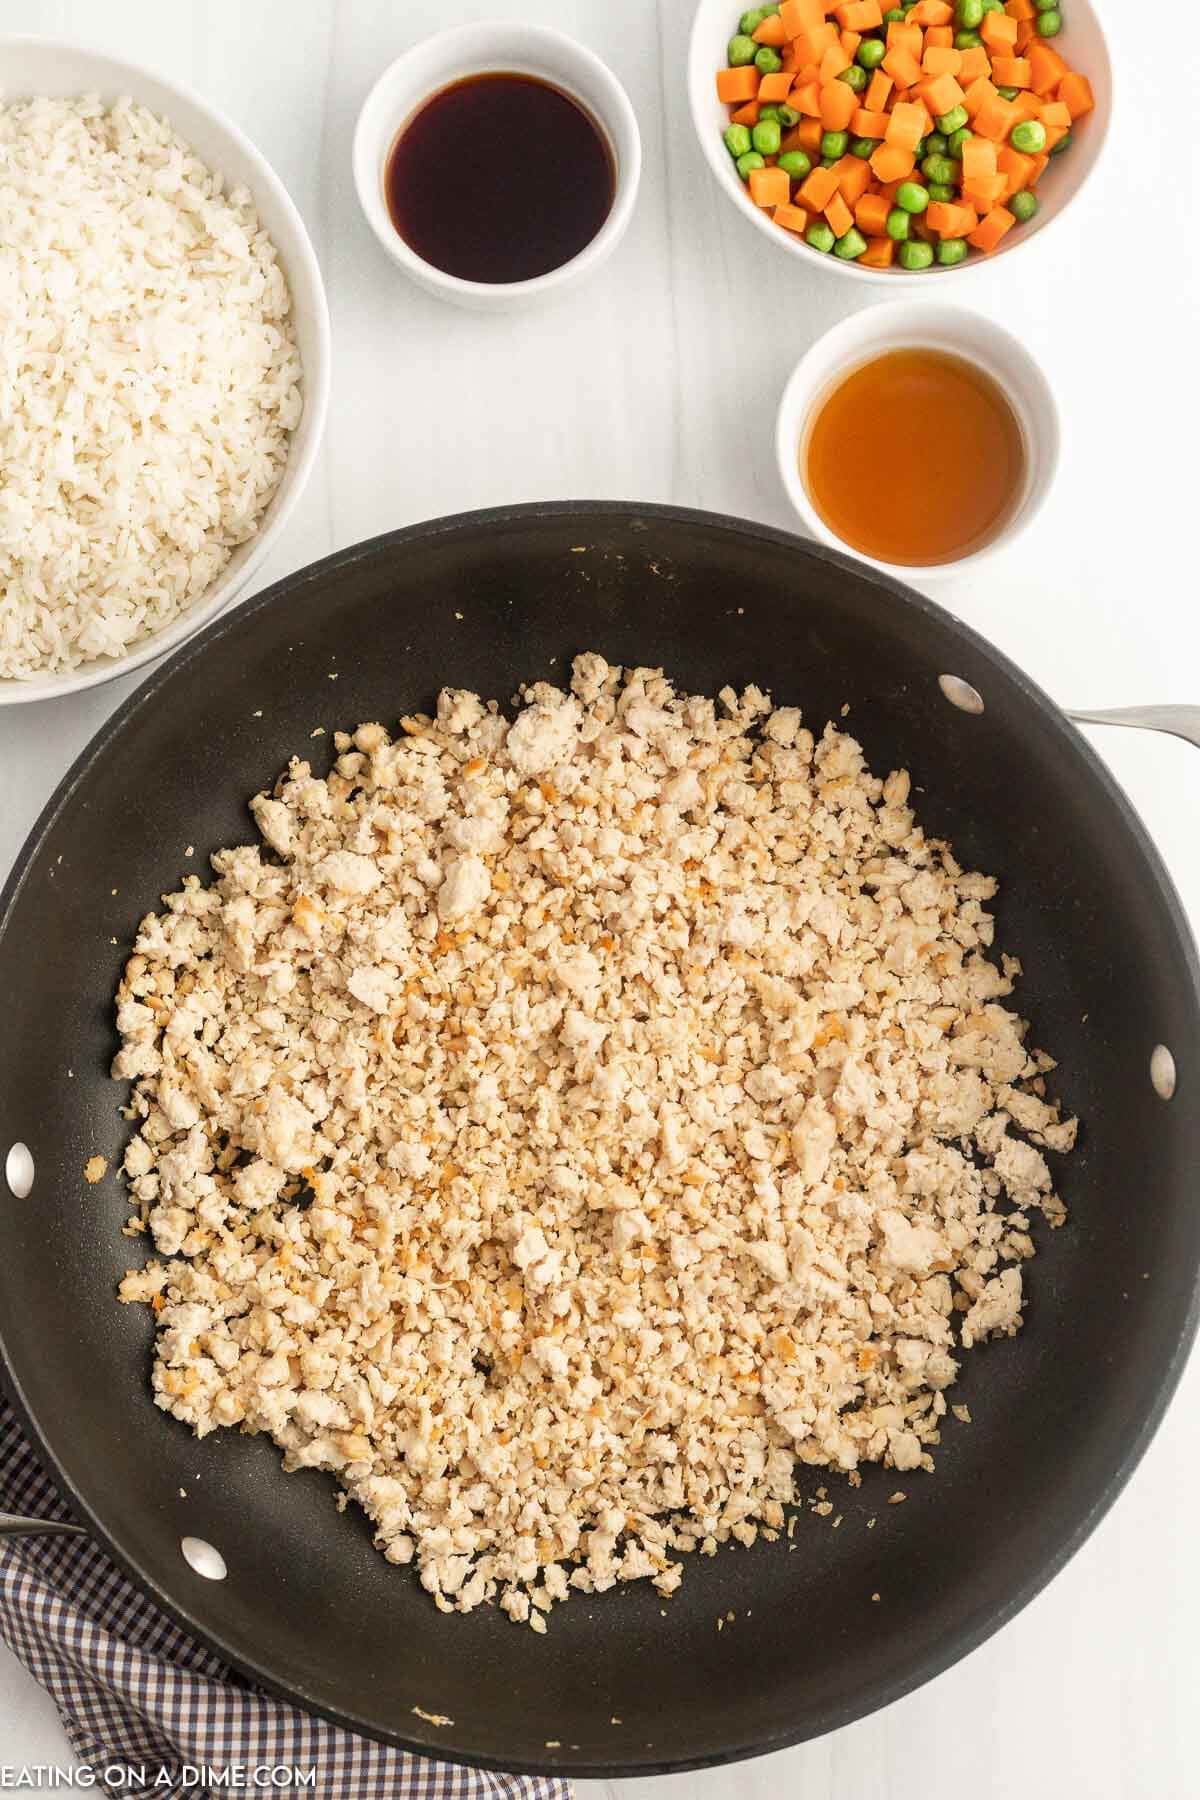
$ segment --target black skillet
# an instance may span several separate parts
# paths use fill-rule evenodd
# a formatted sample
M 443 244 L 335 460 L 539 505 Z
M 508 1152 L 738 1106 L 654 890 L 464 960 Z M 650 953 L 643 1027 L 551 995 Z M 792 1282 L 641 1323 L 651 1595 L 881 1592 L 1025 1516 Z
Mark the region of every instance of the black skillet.
M 34 1191 L 19 1201 L 0 1183 L 0 1339 L 10 1388 L 65 1496 L 119 1563 L 180 1622 L 262 1686 L 350 1727 L 421 1751 L 511 1769 L 611 1774 L 684 1768 L 762 1753 L 840 1726 L 901 1695 L 966 1653 L 1030 1599 L 1083 1541 L 1138 1461 L 1174 1387 L 1196 1325 L 1200 1161 L 1200 973 L 1180 904 L 1138 818 L 1086 743 L 1042 692 L 980 638 L 916 594 L 839 556 L 755 525 L 675 509 L 601 504 L 532 507 L 436 522 L 374 540 L 291 577 L 207 629 L 159 668 L 103 728 L 47 806 L 0 901 L 0 1155 L 21 1139 L 36 1160 Z M 150 1316 L 113 1300 L 131 1253 L 118 1177 L 86 1186 L 83 1162 L 98 1153 L 116 1168 L 127 1132 L 107 1070 L 114 1047 L 111 1000 L 137 919 L 215 848 L 253 836 L 245 803 L 298 750 L 324 762 L 329 744 L 310 732 L 425 708 L 446 681 L 507 700 L 522 679 L 561 678 L 584 647 L 622 663 L 661 665 L 693 692 L 756 680 L 818 724 L 844 710 L 876 770 L 911 769 L 923 821 L 972 864 L 1002 877 L 998 941 L 1028 969 L 1020 1000 L 1037 1041 L 1060 1057 L 1057 1090 L 1085 1125 L 1060 1182 L 1072 1216 L 1031 1265 L 1026 1331 L 967 1357 L 959 1391 L 975 1422 L 946 1429 L 935 1477 L 906 1477 L 907 1505 L 888 1507 L 896 1475 L 868 1470 L 857 1493 L 831 1480 L 841 1529 L 803 1513 L 793 1539 L 694 1563 L 669 1604 L 644 1584 L 559 1608 L 544 1639 L 484 1608 L 463 1619 L 440 1616 L 411 1573 L 383 1563 L 358 1512 L 337 1513 L 327 1477 L 283 1474 L 270 1443 L 220 1432 L 201 1445 L 150 1402 Z M 206 1583 L 180 1556 L 183 1533 L 208 1539 L 227 1559 L 228 1579 Z M 1149 1069 L 1156 1045 L 1173 1052 L 1178 1091 L 1160 1098 Z M 944 674 L 972 684 L 986 710 L 959 711 L 938 686 Z

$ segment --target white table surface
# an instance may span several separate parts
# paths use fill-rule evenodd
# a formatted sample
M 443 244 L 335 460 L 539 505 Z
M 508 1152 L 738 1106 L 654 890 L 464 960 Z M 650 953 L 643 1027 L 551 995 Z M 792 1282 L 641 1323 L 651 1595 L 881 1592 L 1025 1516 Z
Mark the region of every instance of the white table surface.
M 790 525 L 771 460 L 773 408 L 789 365 L 861 291 L 775 254 L 718 196 L 691 135 L 683 88 L 689 0 L 461 0 L 452 11 L 400 0 L 14 0 L 0 0 L 0 31 L 76 36 L 143 62 L 209 98 L 249 132 L 282 176 L 308 221 L 328 284 L 335 340 L 333 404 L 323 460 L 260 585 L 336 548 L 397 525 L 481 505 L 544 498 L 618 497 L 688 504 Z M 958 298 L 1014 327 L 1045 362 L 1062 398 L 1069 441 L 1054 500 L 1029 536 L 972 578 L 939 583 L 936 595 L 1016 657 L 1057 698 L 1081 706 L 1200 700 L 1200 589 L 1195 570 L 1200 287 L 1200 135 L 1186 125 L 1200 73 L 1197 33 L 1161 23 L 1138 41 L 1146 8 L 1102 0 L 1118 75 L 1117 144 L 1088 199 L 1020 258 L 959 282 Z M 1182 1800 L 1198 1792 L 1192 1726 L 1200 1680 L 1200 1536 L 1193 1523 L 1200 1466 L 1200 1363 L 1193 1362 L 1162 1430 L 1119 1503 L 1055 1584 L 984 1648 L 916 1695 L 823 1741 L 737 1768 L 648 1782 L 581 1783 L 578 1800 L 754 1800 L 794 1793 L 815 1800 L 1055 1800 Z M 356 109 L 381 67 L 430 27 L 504 11 L 558 25 L 593 46 L 625 80 L 642 124 L 647 164 L 638 212 L 626 243 L 596 279 L 549 311 L 502 320 L 451 310 L 408 285 L 371 239 L 352 194 L 348 156 Z M 71 700 L 0 712 L 0 878 L 61 772 L 134 683 L 127 680 Z M 1148 821 L 1194 920 L 1200 924 L 1199 760 L 1174 740 L 1100 731 L 1092 736 Z M 51 1705 L 0 1645 L 0 1767 L 70 1760 Z

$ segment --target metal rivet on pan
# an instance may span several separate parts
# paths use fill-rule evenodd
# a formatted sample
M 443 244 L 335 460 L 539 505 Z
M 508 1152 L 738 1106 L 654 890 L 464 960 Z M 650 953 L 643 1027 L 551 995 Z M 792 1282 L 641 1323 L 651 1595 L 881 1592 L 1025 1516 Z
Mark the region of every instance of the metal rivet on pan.
M 193 1570 L 207 1580 L 223 1580 L 227 1574 L 227 1568 L 224 1558 L 216 1548 L 205 1540 L 191 1536 L 184 1536 L 181 1541 L 181 1550 L 185 1559 Z
M 1175 1060 L 1171 1052 L 1165 1045 L 1159 1044 L 1153 1050 L 1150 1061 L 1150 1078 L 1156 1094 L 1165 1101 L 1172 1099 L 1176 1091 L 1177 1075 Z
M 16 1199 L 23 1200 L 28 1196 L 34 1184 L 35 1170 L 32 1154 L 23 1142 L 18 1141 L 11 1146 L 5 1162 L 5 1176 L 8 1187 Z
M 938 677 L 938 683 L 944 696 L 951 704 L 969 714 L 980 715 L 985 711 L 985 703 L 978 691 L 963 679 L 952 675 L 943 674 Z

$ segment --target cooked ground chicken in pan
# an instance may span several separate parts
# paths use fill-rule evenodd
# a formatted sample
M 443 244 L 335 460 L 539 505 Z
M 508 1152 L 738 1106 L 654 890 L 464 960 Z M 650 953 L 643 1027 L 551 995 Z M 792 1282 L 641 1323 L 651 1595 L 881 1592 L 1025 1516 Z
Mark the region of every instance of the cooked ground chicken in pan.
M 1043 1151 L 1069 1151 L 1077 1129 L 1044 1094 L 1051 1058 L 1026 1046 L 1026 1026 L 1007 1005 L 1019 965 L 991 957 L 993 879 L 967 871 L 914 820 L 907 773 L 873 777 L 855 740 L 830 725 L 819 737 L 756 689 L 688 698 L 655 669 L 621 670 L 584 653 L 567 693 L 540 681 L 523 692 L 514 723 L 470 692 L 444 690 L 435 713 L 339 735 L 328 778 L 299 759 L 251 806 L 263 843 L 218 852 L 211 886 L 191 875 L 142 926 L 119 993 L 117 1078 L 134 1082 L 126 1174 L 158 1257 L 123 1280 L 121 1298 L 155 1306 L 157 1403 L 202 1435 L 221 1425 L 270 1433 L 289 1468 L 327 1468 L 370 1517 L 390 1561 L 411 1563 L 443 1611 L 492 1601 L 540 1631 L 554 1601 L 644 1576 L 666 1595 L 681 1581 L 682 1554 L 780 1531 L 799 1464 L 851 1473 L 865 1462 L 929 1470 L 963 1351 L 1019 1329 L 1035 1218 L 1064 1219 Z

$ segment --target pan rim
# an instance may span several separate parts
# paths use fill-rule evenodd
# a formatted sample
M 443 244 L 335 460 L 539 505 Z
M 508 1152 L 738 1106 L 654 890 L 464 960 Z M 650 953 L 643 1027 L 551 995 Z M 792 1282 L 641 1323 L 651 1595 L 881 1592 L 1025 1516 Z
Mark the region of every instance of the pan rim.
M 29 1407 L 0 1321 L 0 1377 L 22 1424 L 65 1501 L 117 1567 L 180 1628 L 269 1695 L 360 1736 L 421 1757 L 499 1773 L 617 1780 L 719 1767 L 773 1753 L 827 1735 L 902 1699 L 971 1654 L 1026 1607 L 1066 1566 L 1117 1500 L 1156 1434 L 1175 1392 L 1200 1325 L 1200 1282 L 1193 1278 L 1190 1301 L 1156 1381 L 1155 1394 L 1117 1464 L 1096 1487 L 1085 1509 L 1000 1605 L 986 1606 L 903 1673 L 877 1680 L 803 1727 L 694 1757 L 593 1759 L 570 1753 L 533 1761 L 478 1754 L 384 1728 L 324 1704 L 300 1687 L 291 1687 L 200 1625 L 118 1546 L 51 1450 Z M 1143 856 L 1145 870 L 1176 934 L 1183 978 L 1200 1013 L 1200 961 L 1191 927 L 1173 881 L 1140 815 L 1110 770 L 1053 699 L 1003 652 L 970 626 L 918 591 L 844 553 L 758 521 L 662 503 L 594 500 L 522 503 L 446 515 L 379 534 L 298 569 L 218 617 L 166 657 L 106 719 L 62 778 L 27 835 L 0 893 L 0 945 L 42 842 L 98 758 L 166 683 L 215 642 L 266 608 L 286 600 L 304 583 L 327 580 L 358 561 L 424 540 L 566 517 L 622 522 L 661 519 L 773 544 L 844 571 L 947 629 L 967 650 L 1016 687 L 1114 806 Z

